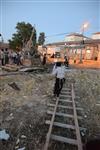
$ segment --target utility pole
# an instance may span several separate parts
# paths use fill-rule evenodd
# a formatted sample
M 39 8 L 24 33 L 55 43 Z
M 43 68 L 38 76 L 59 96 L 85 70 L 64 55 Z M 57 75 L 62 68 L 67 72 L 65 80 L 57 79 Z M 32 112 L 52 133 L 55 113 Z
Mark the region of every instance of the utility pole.
M 84 29 L 83 31 L 82 38 L 81 45 L 80 58 L 80 62 L 78 63 L 83 63 L 82 58 L 82 51 L 84 43 Z
M 80 62 L 78 63 L 83 63 L 82 58 L 82 50 L 84 46 L 84 33 L 85 29 L 87 29 L 89 25 L 89 22 L 87 22 L 83 24 L 81 28 L 82 32 L 82 36 L 81 45 L 80 58 Z

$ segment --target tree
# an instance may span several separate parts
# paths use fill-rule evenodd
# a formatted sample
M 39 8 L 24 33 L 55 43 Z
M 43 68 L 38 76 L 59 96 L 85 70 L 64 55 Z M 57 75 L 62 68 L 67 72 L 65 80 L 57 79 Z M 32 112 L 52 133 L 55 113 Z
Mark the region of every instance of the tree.
M 9 40 L 9 45 L 11 49 L 17 50 L 19 48 L 20 49 L 23 45 L 22 41 L 22 37 L 18 34 L 13 34 L 12 40 Z
M 20 49 L 21 49 L 26 45 L 30 38 L 33 30 L 34 28 L 34 33 L 32 39 L 34 47 L 36 44 L 36 31 L 34 27 L 29 23 L 22 22 L 18 22 L 16 26 L 16 31 L 17 29 L 16 33 L 14 33 L 11 40 L 9 40 L 10 49 L 11 48 L 15 50 L 19 48 Z
M 45 41 L 45 33 L 43 32 L 41 32 L 38 39 L 38 43 L 39 45 L 43 45 Z

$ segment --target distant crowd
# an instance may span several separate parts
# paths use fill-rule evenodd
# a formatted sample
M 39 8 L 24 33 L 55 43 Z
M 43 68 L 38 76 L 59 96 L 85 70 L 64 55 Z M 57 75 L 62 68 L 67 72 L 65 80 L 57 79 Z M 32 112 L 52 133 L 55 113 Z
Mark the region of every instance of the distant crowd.
M 18 52 L 11 50 L 10 50 L 6 48 L 4 49 L 0 49 L 0 65 L 3 66 L 7 64 L 10 64 L 15 65 L 13 64 L 18 65 L 23 65 L 24 63 L 24 61 L 26 57 L 24 56 L 26 56 L 23 51 L 16 51 Z M 47 56 L 45 53 L 42 58 L 41 62 L 43 66 L 46 65 L 47 61 Z M 69 62 L 67 56 L 65 56 L 64 59 L 64 65 L 67 67 L 69 67 Z M 28 53 L 27 58 L 31 58 L 31 55 L 29 54 Z M 53 58 L 52 56 L 51 58 Z
M 0 55 L 1 65 L 3 66 L 7 64 L 14 64 L 19 65 L 23 65 L 23 59 L 24 61 L 23 53 L 21 52 L 10 51 L 6 48 L 7 49 L 1 49 L 0 51 Z

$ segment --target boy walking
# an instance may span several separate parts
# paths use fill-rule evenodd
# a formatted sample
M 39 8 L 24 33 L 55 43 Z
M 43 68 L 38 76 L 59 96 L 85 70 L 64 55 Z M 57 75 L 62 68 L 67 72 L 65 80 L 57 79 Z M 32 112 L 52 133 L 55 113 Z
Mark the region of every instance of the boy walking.
M 54 87 L 54 95 L 58 97 L 59 97 L 59 95 L 63 86 L 63 84 L 65 81 L 65 68 L 66 67 L 62 66 L 61 62 L 57 62 L 54 67 L 53 70 L 52 74 L 55 75 L 56 79 Z

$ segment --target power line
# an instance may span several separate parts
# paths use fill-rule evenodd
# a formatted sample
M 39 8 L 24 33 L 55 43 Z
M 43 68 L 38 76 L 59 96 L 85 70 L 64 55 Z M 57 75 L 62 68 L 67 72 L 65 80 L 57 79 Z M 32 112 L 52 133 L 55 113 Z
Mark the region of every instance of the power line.
M 57 36 L 66 35 L 74 33 L 78 33 L 76 32 L 65 32 L 67 33 L 62 33 L 56 34 L 45 36 L 45 38 L 47 38 Z

